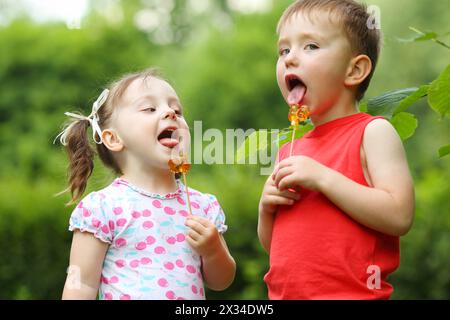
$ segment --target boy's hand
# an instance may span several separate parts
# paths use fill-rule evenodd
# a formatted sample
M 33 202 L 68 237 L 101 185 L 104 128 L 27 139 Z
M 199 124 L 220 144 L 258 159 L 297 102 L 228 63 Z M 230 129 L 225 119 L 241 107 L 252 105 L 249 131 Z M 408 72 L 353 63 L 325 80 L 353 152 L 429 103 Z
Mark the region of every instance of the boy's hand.
M 300 194 L 296 193 L 287 190 L 283 191 L 278 190 L 271 175 L 269 177 L 264 186 L 261 197 L 259 205 L 259 209 L 260 213 L 273 214 L 275 213 L 279 205 L 292 205 L 296 201 L 300 199 Z
M 311 158 L 304 156 L 292 156 L 280 162 L 275 168 L 272 176 L 274 184 L 279 191 L 283 191 L 291 188 L 296 189 L 300 186 L 312 190 L 319 190 L 321 182 L 323 182 L 326 171 L 330 169 Z
M 189 245 L 201 256 L 205 257 L 215 253 L 217 248 L 221 245 L 220 235 L 217 229 L 213 223 L 206 219 L 202 218 L 198 216 L 191 215 L 187 217 L 185 224 L 188 228 L 187 235 L 186 239 Z

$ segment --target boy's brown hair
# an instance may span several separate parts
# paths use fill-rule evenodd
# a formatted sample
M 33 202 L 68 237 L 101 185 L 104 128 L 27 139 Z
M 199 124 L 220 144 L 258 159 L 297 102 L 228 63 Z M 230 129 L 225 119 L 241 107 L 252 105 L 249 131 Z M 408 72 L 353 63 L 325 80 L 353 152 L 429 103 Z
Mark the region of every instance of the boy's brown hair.
M 368 56 L 372 63 L 372 70 L 363 82 L 359 85 L 356 96 L 357 102 L 363 98 L 364 94 L 368 87 L 375 69 L 380 51 L 381 45 L 381 31 L 375 28 L 369 28 L 368 24 L 373 18 L 367 11 L 366 5 L 352 0 L 297 0 L 286 9 L 278 22 L 277 33 L 279 34 L 281 29 L 290 18 L 299 13 L 311 14 L 314 11 L 324 11 L 329 13 L 331 18 L 341 24 L 346 34 L 352 49 L 357 54 L 364 54 Z

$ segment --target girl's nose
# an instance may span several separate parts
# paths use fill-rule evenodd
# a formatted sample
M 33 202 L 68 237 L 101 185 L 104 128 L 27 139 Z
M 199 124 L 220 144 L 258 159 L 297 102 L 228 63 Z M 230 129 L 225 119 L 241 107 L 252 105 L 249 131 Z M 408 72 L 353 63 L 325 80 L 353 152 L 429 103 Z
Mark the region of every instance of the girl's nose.
M 171 109 L 167 111 L 163 114 L 163 119 L 167 119 L 176 120 L 176 114 L 174 110 L 172 109 Z

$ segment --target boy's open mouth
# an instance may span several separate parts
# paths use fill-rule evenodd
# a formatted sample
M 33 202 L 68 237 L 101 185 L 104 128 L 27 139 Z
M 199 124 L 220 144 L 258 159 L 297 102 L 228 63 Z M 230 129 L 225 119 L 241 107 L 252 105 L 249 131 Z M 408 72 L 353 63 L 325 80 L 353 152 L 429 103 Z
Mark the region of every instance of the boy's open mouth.
M 162 130 L 162 132 L 158 135 L 157 140 L 158 138 L 159 143 L 166 147 L 171 148 L 173 148 L 178 145 L 181 139 L 177 132 L 177 127 L 171 126 L 173 127 L 168 127 Z
M 300 105 L 306 93 L 307 89 L 307 88 L 303 81 L 297 76 L 293 74 L 290 74 L 285 77 L 285 79 L 288 91 L 289 89 L 289 94 L 287 98 L 289 106 L 290 105 L 296 105 L 296 104 Z

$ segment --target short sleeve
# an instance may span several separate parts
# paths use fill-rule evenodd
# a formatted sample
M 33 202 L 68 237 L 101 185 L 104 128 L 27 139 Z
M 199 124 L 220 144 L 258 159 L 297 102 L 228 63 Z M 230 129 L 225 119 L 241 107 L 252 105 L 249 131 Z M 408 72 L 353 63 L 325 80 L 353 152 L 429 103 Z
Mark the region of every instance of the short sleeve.
M 225 223 L 225 215 L 217 199 L 214 195 L 209 194 L 205 194 L 206 199 L 207 201 L 206 205 L 206 209 L 204 209 L 206 216 L 211 222 L 213 222 L 216 227 L 221 234 L 225 233 L 227 231 L 228 227 Z
M 111 229 L 106 209 L 102 200 L 104 195 L 94 192 L 85 197 L 74 210 L 71 215 L 69 225 L 69 230 L 73 231 L 77 229 L 83 232 L 87 232 L 92 233 L 95 237 L 104 242 L 111 244 L 113 241 L 113 230 Z

